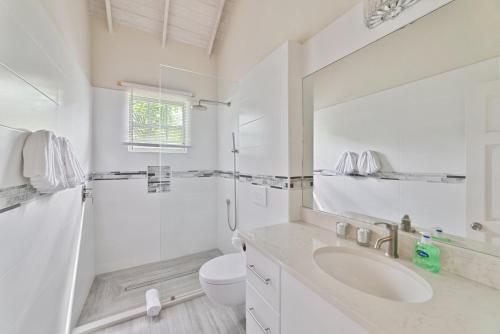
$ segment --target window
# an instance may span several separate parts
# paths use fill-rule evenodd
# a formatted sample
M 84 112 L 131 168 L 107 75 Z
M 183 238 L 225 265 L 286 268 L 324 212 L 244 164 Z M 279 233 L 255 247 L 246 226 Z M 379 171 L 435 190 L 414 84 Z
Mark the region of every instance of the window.
M 172 96 L 162 96 L 161 100 L 150 93 L 139 94 L 135 89 L 130 91 L 129 96 L 129 126 L 128 135 L 129 151 L 134 152 L 157 152 L 180 153 L 186 153 L 187 149 L 190 144 L 190 119 L 189 104 L 188 100 L 182 97 Z

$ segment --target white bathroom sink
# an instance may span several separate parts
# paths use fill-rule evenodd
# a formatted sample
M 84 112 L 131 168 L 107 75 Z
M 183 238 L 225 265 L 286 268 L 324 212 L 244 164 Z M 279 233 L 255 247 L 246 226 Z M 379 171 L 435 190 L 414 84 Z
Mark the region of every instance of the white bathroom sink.
M 409 303 L 421 303 L 431 299 L 433 292 L 430 284 L 413 271 L 391 259 L 381 255 L 374 254 L 366 250 L 362 250 L 339 247 L 326 247 L 318 249 L 314 253 L 314 259 L 318 266 L 330 276 L 346 285 L 369 294 L 394 301 Z

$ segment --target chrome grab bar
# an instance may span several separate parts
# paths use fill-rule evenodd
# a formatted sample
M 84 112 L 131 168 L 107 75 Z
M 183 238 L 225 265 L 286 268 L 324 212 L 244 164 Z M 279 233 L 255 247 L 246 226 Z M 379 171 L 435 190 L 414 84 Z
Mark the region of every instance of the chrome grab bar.
M 266 285 L 269 285 L 271 280 L 270 278 L 265 278 L 260 274 L 256 271 L 255 266 L 256 265 L 247 265 L 248 269 L 258 278 Z
M 251 317 L 256 323 L 260 328 L 262 332 L 266 334 L 270 334 L 271 333 L 271 329 L 270 328 L 265 326 L 257 319 L 255 314 L 254 313 L 254 309 L 255 308 L 251 307 L 249 308 L 248 309 L 248 313 L 249 313 Z

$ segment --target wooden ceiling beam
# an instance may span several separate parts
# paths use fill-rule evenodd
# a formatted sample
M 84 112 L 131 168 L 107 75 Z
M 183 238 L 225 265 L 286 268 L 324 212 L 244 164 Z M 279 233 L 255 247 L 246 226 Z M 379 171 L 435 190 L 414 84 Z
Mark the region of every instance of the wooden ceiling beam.
M 162 40 L 162 48 L 164 48 L 166 44 L 168 33 L 168 23 L 170 7 L 170 0 L 165 0 L 164 18 L 163 21 Z
M 111 0 L 105 0 L 105 4 L 107 23 L 108 30 L 111 34 L 113 31 L 112 17 L 111 6 Z
M 219 5 L 217 9 L 216 20 L 215 19 L 213 30 L 209 41 L 208 54 L 209 58 L 212 54 L 216 39 L 223 12 L 226 1 L 227 0 L 218 0 L 220 1 Z

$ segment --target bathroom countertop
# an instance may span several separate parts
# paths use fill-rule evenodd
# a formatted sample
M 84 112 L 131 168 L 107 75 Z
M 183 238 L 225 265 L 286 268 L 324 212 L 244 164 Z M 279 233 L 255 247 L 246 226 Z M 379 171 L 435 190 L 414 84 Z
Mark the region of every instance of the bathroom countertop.
M 359 246 L 353 241 L 338 239 L 334 232 L 307 223 L 296 222 L 270 226 L 241 232 L 242 238 L 249 244 L 280 264 L 282 268 L 330 303 L 367 329 L 371 333 L 399 334 L 434 333 L 500 334 L 500 291 L 450 273 L 442 271 L 438 274 L 429 273 L 413 265 L 411 261 L 403 259 L 393 259 L 399 263 L 411 269 L 425 279 L 432 286 L 433 296 L 428 302 L 411 304 L 393 301 L 373 296 L 345 285 L 322 271 L 313 259 L 313 254 L 316 249 L 327 246 L 335 246 L 353 248 L 359 248 L 382 255 L 383 251 Z

